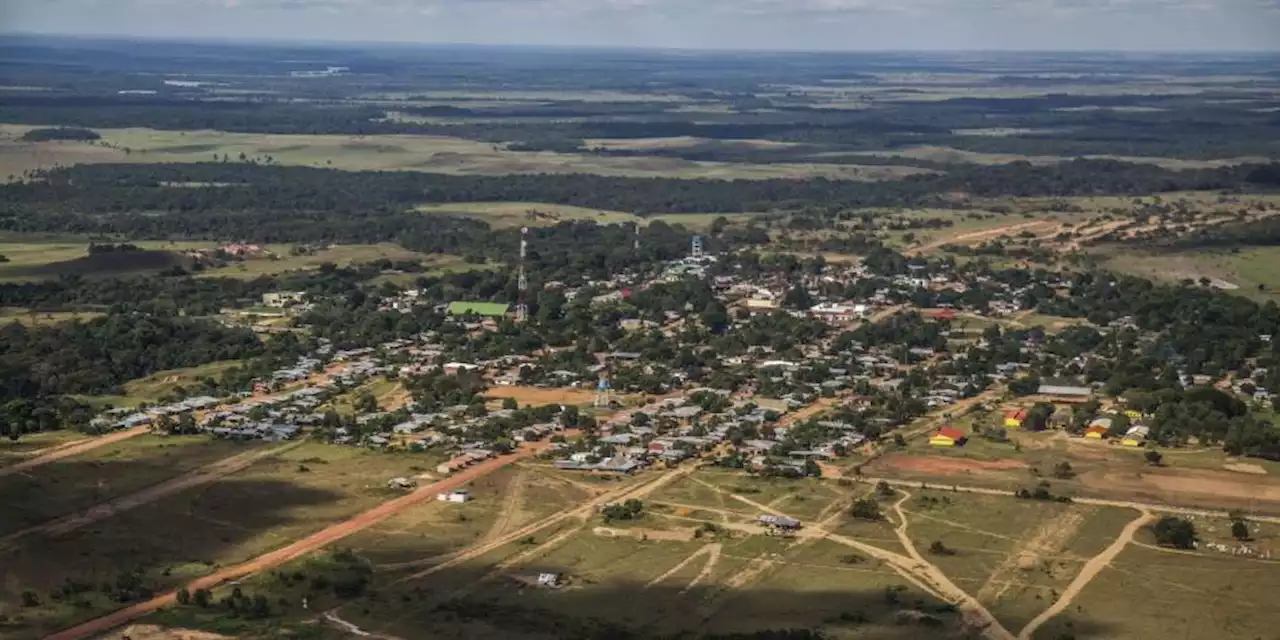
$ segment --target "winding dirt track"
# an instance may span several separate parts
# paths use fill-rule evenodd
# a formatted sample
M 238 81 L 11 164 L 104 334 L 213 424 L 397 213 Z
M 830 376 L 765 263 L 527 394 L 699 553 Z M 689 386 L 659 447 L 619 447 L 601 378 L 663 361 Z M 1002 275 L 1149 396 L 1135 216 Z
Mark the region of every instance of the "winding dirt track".
M 1132 541 L 1136 532 L 1155 517 L 1148 511 L 1143 510 L 1140 516 L 1128 524 L 1114 542 L 1101 553 L 1088 561 L 1076 577 L 1056 601 L 1027 624 L 1018 634 L 1018 640 L 1029 640 L 1044 623 L 1066 609 L 1080 592 Z
M 48 452 L 22 461 L 15 464 L 0 468 L 0 478 L 22 472 L 98 448 L 150 432 L 149 428 L 144 426 L 110 433 L 104 436 L 77 441 L 69 444 L 51 448 Z
M 235 566 L 226 568 L 192 582 L 187 587 L 190 591 L 212 588 L 221 583 L 246 577 L 278 566 L 315 551 L 380 522 L 404 510 L 434 498 L 437 493 L 454 490 L 474 480 L 531 455 L 547 447 L 545 442 L 520 448 L 518 452 L 486 461 L 441 481 L 420 487 L 408 494 L 381 504 L 351 519 L 328 527 L 290 545 Z M 47 640 L 76 640 L 92 637 L 151 613 L 176 601 L 176 590 L 48 636 Z

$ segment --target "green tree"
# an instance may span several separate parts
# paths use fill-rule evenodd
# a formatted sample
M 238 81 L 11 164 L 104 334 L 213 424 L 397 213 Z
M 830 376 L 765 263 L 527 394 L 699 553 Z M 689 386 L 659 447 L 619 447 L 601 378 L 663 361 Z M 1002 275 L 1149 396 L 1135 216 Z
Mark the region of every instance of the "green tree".
M 518 402 L 513 398 L 508 397 L 503 399 L 502 404 L 502 408 L 505 410 L 517 410 L 519 407 Z
M 851 516 L 859 519 L 876 521 L 884 519 L 879 505 L 874 499 L 864 498 L 854 502 L 850 511 Z
M 1250 533 L 1247 524 L 1242 520 L 1235 520 L 1232 524 L 1231 532 L 1233 537 L 1240 541 L 1246 541 L 1250 539 Z
M 1154 450 L 1148 450 L 1143 454 L 1148 464 L 1152 466 L 1162 466 L 1163 455 L 1158 451 Z
M 929 548 L 930 553 L 937 555 L 951 556 L 956 554 L 956 551 L 947 547 L 942 541 L 934 541 Z
M 1194 549 L 1198 538 L 1194 526 L 1190 521 L 1173 516 L 1165 516 L 1158 521 L 1150 528 L 1160 546 L 1167 546 L 1182 549 Z
M 177 591 L 176 598 L 178 604 L 185 606 L 191 603 L 191 594 L 186 587 L 182 587 Z
M 195 605 L 201 608 L 206 608 L 211 604 L 212 596 L 210 590 L 202 588 L 196 590 L 192 595 L 192 600 Z

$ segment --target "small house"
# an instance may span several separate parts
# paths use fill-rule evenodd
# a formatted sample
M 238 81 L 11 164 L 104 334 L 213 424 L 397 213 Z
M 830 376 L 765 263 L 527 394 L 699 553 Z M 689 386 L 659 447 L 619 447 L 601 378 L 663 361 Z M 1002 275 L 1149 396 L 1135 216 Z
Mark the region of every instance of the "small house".
M 449 492 L 437 494 L 437 500 L 440 501 L 454 503 L 464 503 L 470 501 L 470 496 L 468 491 L 464 490 L 457 490 Z
M 1123 436 L 1121 442 L 1122 446 L 1137 447 L 1144 445 L 1149 435 L 1149 427 L 1142 425 L 1138 425 L 1130 428 Z
M 962 445 L 966 438 L 966 434 L 958 428 L 952 427 L 943 427 L 930 437 L 929 443 L 934 446 L 945 447 L 952 447 Z
M 1023 427 L 1028 416 L 1028 412 L 1024 409 L 1010 411 L 1005 413 L 1003 425 L 1008 429 L 1018 429 Z
M 1095 425 L 1091 425 L 1084 431 L 1084 437 L 1091 439 L 1096 439 L 1100 440 L 1104 438 L 1106 434 L 1109 430 L 1109 426 Z

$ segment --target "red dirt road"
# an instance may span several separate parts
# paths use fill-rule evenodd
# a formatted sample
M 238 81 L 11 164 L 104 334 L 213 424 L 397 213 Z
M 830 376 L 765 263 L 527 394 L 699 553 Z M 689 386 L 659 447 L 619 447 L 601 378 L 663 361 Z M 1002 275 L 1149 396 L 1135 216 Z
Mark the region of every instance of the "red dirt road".
M 0 477 L 18 473 L 85 452 L 133 437 L 147 433 L 150 429 L 144 426 L 110 433 L 106 435 L 81 441 L 74 444 L 61 446 L 49 452 L 0 469 Z
M 315 551 L 380 522 L 404 510 L 422 502 L 435 499 L 437 493 L 449 491 L 546 448 L 546 442 L 520 448 L 518 452 L 486 461 L 436 483 L 420 487 L 408 494 L 381 504 L 351 519 L 328 527 L 292 544 L 236 566 L 227 568 L 199 579 L 186 586 L 191 591 L 213 588 L 221 583 L 246 577 L 278 566 Z M 77 640 L 94 636 L 128 623 L 157 610 L 176 603 L 176 590 L 48 636 L 45 640 Z

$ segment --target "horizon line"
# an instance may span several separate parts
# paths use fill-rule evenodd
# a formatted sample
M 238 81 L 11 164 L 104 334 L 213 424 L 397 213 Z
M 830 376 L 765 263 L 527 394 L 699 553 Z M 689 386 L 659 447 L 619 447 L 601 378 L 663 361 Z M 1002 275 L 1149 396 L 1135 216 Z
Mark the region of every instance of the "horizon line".
M 1184 55 L 1280 55 L 1280 47 L 1272 49 L 1116 49 L 1112 48 L 1042 49 L 832 49 L 761 48 L 757 49 L 718 47 L 667 47 L 655 45 L 634 45 L 518 43 L 435 42 L 397 40 L 336 40 L 281 37 L 261 38 L 230 36 L 171 36 L 107 33 L 52 32 L 16 30 L 11 31 L 0 28 L 0 39 L 15 37 L 161 43 L 199 43 L 233 45 L 265 45 L 310 46 L 457 48 L 598 50 L 615 51 L 745 54 L 1023 54 Z

